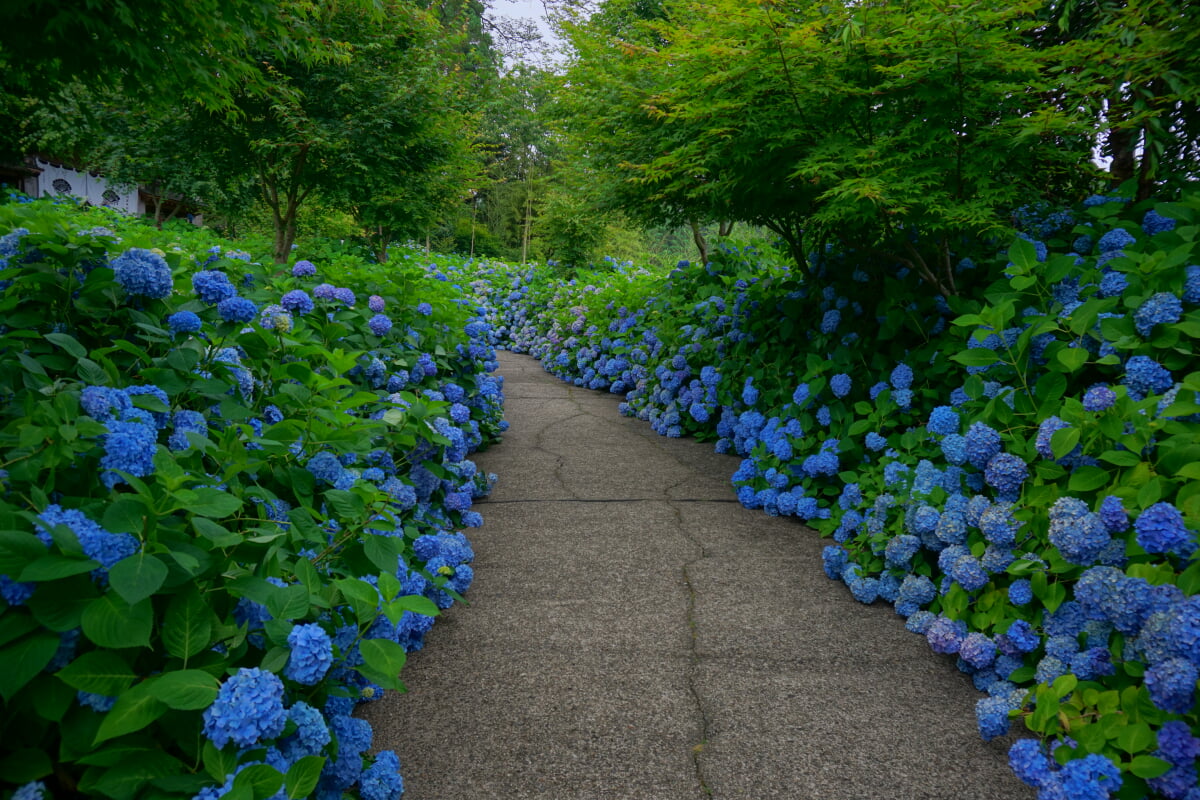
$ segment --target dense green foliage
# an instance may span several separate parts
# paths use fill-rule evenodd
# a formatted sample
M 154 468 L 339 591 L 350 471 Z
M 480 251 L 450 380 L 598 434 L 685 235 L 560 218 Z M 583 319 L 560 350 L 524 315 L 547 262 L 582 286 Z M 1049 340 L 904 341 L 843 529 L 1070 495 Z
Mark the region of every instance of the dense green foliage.
M 465 456 L 493 440 L 505 425 L 485 326 L 458 289 L 408 258 L 383 267 L 348 256 L 278 270 L 190 225 L 163 232 L 114 215 L 41 202 L 0 205 L 0 288 L 0 401 L 0 732 L 0 782 L 26 786 L 21 796 L 202 797 L 339 796 L 361 779 L 380 788 L 400 785 L 392 755 L 363 770 L 371 730 L 349 716 L 356 703 L 403 686 L 398 677 L 407 652 L 419 648 L 429 623 L 471 583 L 470 547 L 456 531 L 481 524 L 470 504 L 491 485 Z

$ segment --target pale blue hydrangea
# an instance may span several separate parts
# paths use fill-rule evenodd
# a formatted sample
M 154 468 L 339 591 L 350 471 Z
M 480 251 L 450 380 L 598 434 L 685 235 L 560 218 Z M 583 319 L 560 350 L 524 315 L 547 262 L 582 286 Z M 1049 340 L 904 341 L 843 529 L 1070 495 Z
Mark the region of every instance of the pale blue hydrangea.
M 1157 324 L 1176 324 L 1181 319 L 1183 311 L 1182 303 L 1179 297 L 1169 292 L 1158 292 L 1146 299 L 1137 309 L 1134 314 L 1135 329 L 1144 338 L 1148 338 Z
M 310 277 L 316 275 L 316 267 L 310 260 L 301 260 L 296 262 L 292 269 L 292 275 L 297 278 Z
M 314 303 L 311 297 L 303 290 L 298 289 L 287 292 L 280 299 L 280 305 L 293 314 L 304 315 L 310 313 L 314 308 Z
M 1114 405 L 1116 401 L 1116 394 L 1109 387 L 1102 385 L 1098 385 L 1090 388 L 1086 391 L 1082 399 L 1082 403 L 1085 410 L 1092 412 L 1098 412 L 1106 410 Z
M 835 396 L 839 398 L 845 397 L 852 390 L 852 378 L 847 374 L 841 373 L 833 376 L 830 380 L 830 387 Z
M 192 275 L 192 283 L 195 294 L 203 301 L 211 305 L 215 305 L 221 301 L 237 295 L 237 290 L 225 273 L 215 270 L 202 270 Z
M 202 326 L 202 321 L 198 315 L 190 311 L 180 311 L 172 314 L 167 317 L 167 321 L 168 327 L 172 334 L 187 333 L 192 333 L 200 330 Z
M 287 638 L 291 652 L 284 673 L 290 679 L 305 685 L 315 685 L 321 681 L 333 663 L 332 641 L 324 629 L 316 623 L 294 625 Z
M 244 324 L 253 321 L 258 314 L 258 308 L 255 303 L 246 298 L 237 295 L 220 300 L 217 304 L 217 312 L 225 322 Z
M 162 256 L 149 250 L 140 248 L 131 248 L 110 262 L 116 280 L 123 288 L 128 295 L 147 297 L 153 299 L 164 299 L 170 295 L 173 287 L 171 269 Z
M 376 314 L 369 319 L 368 323 L 368 327 L 373 334 L 377 336 L 384 336 L 391 330 L 393 325 L 391 319 L 387 316 L 383 314 Z
M 1197 549 L 1197 535 L 1187 528 L 1182 515 L 1171 503 L 1159 502 L 1141 512 L 1134 523 L 1137 542 L 1146 552 L 1155 554 L 1170 553 L 1184 557 L 1190 556 Z

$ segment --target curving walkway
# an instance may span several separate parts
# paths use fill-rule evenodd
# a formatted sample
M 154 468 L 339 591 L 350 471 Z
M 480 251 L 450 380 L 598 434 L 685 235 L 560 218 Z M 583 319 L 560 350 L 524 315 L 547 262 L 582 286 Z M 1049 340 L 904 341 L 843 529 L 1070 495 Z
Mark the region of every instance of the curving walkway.
M 588 800 L 610 798 L 645 800 L 883 799 L 890 800 L 1028 800 L 1034 796 L 1007 768 L 1008 738 L 984 744 L 976 733 L 973 708 L 980 695 L 946 657 L 938 656 L 883 603 L 866 608 L 821 571 L 822 539 L 796 522 L 745 510 L 734 500 L 728 479 L 736 463 L 696 441 L 659 438 L 645 423 L 619 416 L 614 395 L 571 387 L 548 374 L 530 357 L 500 353 L 510 430 L 502 442 L 475 459 L 501 479 L 483 511 L 486 526 L 470 533 L 477 555 L 469 607 L 455 607 L 431 632 L 427 649 L 412 656 L 404 674 L 408 695 L 391 694 L 361 711 L 375 726 L 377 748 L 394 748 L 402 762 L 408 800 Z

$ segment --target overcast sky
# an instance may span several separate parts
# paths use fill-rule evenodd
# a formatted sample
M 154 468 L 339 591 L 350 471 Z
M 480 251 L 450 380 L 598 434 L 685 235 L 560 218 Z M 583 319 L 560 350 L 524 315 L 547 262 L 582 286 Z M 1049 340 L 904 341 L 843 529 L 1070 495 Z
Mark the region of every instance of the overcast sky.
M 492 0 L 489 7 L 493 16 L 532 20 L 537 26 L 544 40 L 548 45 L 553 46 L 558 42 L 545 16 L 545 8 L 541 0 Z

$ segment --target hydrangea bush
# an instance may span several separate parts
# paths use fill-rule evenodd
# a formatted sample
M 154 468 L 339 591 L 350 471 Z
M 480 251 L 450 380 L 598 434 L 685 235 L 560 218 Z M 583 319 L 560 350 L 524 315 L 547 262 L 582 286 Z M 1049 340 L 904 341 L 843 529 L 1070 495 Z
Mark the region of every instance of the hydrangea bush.
M 358 261 L 328 272 L 306 259 L 288 270 L 261 265 L 204 232 L 160 232 L 114 216 L 41 201 L 0 206 L 0 688 L 6 734 L 0 747 L 0 775 L 24 797 L 195 798 L 397 798 L 404 789 L 394 753 L 371 755 L 371 727 L 351 714 L 356 704 L 398 688 L 406 654 L 420 648 L 436 616 L 468 590 L 473 554 L 463 531 L 483 523 L 471 506 L 494 482 L 467 457 L 505 429 L 489 325 L 464 291 L 413 258 L 381 268 Z
M 621 409 L 667 436 L 693 435 L 741 458 L 731 482 L 745 507 L 802 520 L 833 539 L 824 554 L 824 570 L 863 603 L 888 602 L 935 651 L 951 658 L 983 694 L 976 711 L 983 738 L 1026 732 L 1010 751 L 1013 770 L 1045 798 L 1151 797 L 1196 800 L 1200 725 L 1196 694 L 1200 665 L 1200 417 L 1200 195 L 1179 202 L 1135 205 L 1114 197 L 1094 196 L 1075 209 L 1020 208 L 1012 243 L 992 243 L 993 259 L 956 255 L 956 297 L 933 297 L 899 264 L 882 281 L 855 267 L 853 254 L 816 253 L 819 281 L 806 283 L 764 254 L 726 246 L 704 269 L 683 264 L 666 276 L 625 267 L 566 280 L 495 264 L 475 265 L 473 291 L 488 305 L 494 343 L 539 358 L 546 370 L 576 385 L 623 395 Z

